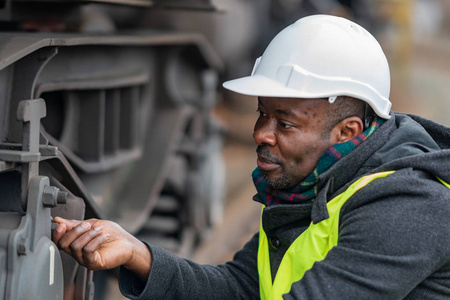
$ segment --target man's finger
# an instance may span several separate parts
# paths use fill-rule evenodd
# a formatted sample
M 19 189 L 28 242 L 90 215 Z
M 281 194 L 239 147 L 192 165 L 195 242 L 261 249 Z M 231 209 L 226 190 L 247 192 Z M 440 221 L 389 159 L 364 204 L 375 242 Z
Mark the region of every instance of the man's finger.
M 67 229 L 65 224 L 61 223 L 62 224 L 58 224 L 58 225 L 52 232 L 52 239 L 55 244 L 58 245 L 59 241 L 66 232 L 66 228 Z
M 100 226 L 96 226 L 92 229 L 88 230 L 73 241 L 70 245 L 71 252 L 74 256 L 79 262 L 83 262 L 85 261 L 84 256 L 84 250 L 83 252 L 84 247 L 88 244 L 94 239 L 102 233 L 102 229 Z
M 80 224 L 74 227 L 69 231 L 66 232 L 60 239 L 58 245 L 59 247 L 68 253 L 70 254 L 74 253 L 72 251 L 71 244 L 80 236 L 91 228 L 91 224 L 88 222 L 81 222 Z
M 108 234 L 102 234 L 97 236 L 88 243 L 83 249 L 83 257 L 86 262 L 91 268 L 92 269 L 104 269 L 110 267 L 108 266 L 107 266 L 104 260 L 100 255 L 99 253 L 99 249 L 103 243 L 107 242 L 110 235 Z
M 54 220 L 54 222 L 61 224 L 65 224 L 67 228 L 67 231 L 69 231 L 75 227 L 76 226 L 83 222 L 82 220 L 72 220 L 66 219 L 59 217 L 55 217 Z

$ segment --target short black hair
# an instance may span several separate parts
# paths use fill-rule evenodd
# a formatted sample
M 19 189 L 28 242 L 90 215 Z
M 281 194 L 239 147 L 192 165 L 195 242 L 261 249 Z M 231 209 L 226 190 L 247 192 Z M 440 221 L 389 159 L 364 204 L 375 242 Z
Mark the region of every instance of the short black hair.
M 366 103 L 359 99 L 353 97 L 347 96 L 338 96 L 334 103 L 330 103 L 328 107 L 329 111 L 328 110 L 329 117 L 327 121 L 327 125 L 325 129 L 327 134 L 329 134 L 336 124 L 347 118 L 354 116 L 359 117 L 365 125 L 366 107 Z

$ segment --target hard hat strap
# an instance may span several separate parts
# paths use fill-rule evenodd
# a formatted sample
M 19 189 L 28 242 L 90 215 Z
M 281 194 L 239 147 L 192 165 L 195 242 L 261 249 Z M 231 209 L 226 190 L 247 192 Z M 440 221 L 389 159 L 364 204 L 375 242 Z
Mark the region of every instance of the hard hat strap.
M 371 106 L 366 103 L 364 103 L 365 105 L 364 120 L 362 120 L 364 124 L 364 130 L 366 130 L 370 125 L 374 118 L 375 114 Z

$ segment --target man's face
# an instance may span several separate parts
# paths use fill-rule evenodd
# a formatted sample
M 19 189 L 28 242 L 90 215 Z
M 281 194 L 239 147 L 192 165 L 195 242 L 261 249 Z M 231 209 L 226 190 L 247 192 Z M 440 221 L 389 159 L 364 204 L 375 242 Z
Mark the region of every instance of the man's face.
M 260 97 L 258 101 L 258 110 L 260 114 L 254 128 L 253 138 L 258 145 L 257 150 L 258 157 L 257 164 L 268 184 L 277 189 L 285 189 L 294 187 L 304 180 L 315 168 L 319 158 L 331 146 L 329 129 L 327 123 L 326 109 L 329 104 L 327 100 L 309 99 L 283 98 Z

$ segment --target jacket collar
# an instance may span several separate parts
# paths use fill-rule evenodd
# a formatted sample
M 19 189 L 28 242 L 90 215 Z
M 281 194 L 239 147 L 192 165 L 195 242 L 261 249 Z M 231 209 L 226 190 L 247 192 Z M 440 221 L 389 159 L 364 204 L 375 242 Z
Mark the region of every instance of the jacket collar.
M 318 185 L 318 194 L 314 201 L 311 213 L 312 222 L 317 223 L 328 218 L 329 216 L 326 206 L 327 202 L 340 193 L 360 177 L 369 173 L 378 166 L 363 166 L 368 159 L 389 140 L 389 138 L 396 128 L 395 115 L 391 112 L 391 118 L 382 124 L 378 130 L 376 131 L 350 153 L 344 157 L 331 167 L 325 172 L 319 176 Z

